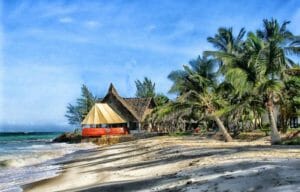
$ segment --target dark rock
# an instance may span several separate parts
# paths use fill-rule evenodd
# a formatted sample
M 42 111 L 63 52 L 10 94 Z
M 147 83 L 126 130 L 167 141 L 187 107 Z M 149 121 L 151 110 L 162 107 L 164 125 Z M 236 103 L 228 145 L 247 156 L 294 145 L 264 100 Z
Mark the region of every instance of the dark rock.
M 59 142 L 74 143 L 80 143 L 82 138 L 81 134 L 77 133 L 63 133 L 63 134 L 59 136 L 52 140 L 54 141 L 51 142 Z

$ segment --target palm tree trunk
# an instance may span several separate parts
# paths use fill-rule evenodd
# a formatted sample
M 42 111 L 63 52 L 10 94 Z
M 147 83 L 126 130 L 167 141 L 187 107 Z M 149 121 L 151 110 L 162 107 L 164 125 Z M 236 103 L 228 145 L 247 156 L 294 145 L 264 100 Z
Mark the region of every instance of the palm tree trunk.
M 279 133 L 277 127 L 275 118 L 274 113 L 274 108 L 273 101 L 270 99 L 267 103 L 267 108 L 269 119 L 271 126 L 271 143 L 273 144 L 277 144 L 281 142 L 280 134 Z
M 213 114 L 213 118 L 217 124 L 219 129 L 222 133 L 224 137 L 226 142 L 228 142 L 232 141 L 232 138 L 224 126 L 223 122 L 222 122 L 218 116 L 214 115 Z
M 257 118 L 255 110 L 253 108 L 254 121 L 254 129 L 252 130 L 256 130 L 257 128 Z

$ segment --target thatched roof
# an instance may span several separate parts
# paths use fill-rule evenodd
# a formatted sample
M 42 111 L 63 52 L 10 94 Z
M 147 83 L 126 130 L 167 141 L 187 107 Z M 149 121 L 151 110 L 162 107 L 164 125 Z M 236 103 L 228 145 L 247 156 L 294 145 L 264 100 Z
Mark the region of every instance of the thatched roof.
M 124 98 L 120 96 L 113 85 L 111 83 L 107 94 L 102 100 L 102 102 L 106 103 L 109 99 L 113 98 L 119 102 L 127 111 L 129 111 L 132 116 L 138 121 L 142 121 L 145 115 L 145 113 L 149 107 L 149 106 L 153 106 L 155 105 L 153 99 L 154 98 Z
M 135 113 L 140 117 L 138 118 L 142 120 L 146 111 L 149 107 L 150 105 L 154 103 L 153 98 L 123 98 L 128 104 L 135 112 Z

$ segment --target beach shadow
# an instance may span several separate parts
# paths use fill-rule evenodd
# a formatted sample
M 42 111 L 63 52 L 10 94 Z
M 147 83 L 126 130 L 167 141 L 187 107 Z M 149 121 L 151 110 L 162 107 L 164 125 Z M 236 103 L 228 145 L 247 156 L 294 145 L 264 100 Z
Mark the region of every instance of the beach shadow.
M 68 160 L 63 162 L 64 165 L 69 167 L 77 167 L 82 166 L 80 167 L 88 166 L 92 163 L 88 163 L 84 164 L 84 162 L 88 162 L 98 160 L 97 162 L 101 161 L 101 159 L 107 159 L 107 160 L 100 162 L 103 163 L 110 161 L 109 160 L 113 161 L 120 160 L 123 158 L 128 158 L 132 156 L 127 156 L 115 158 L 110 158 L 112 157 L 130 153 L 142 150 L 148 150 L 150 153 L 150 150 L 151 146 L 147 147 L 143 147 L 135 148 L 130 150 L 119 152 L 109 154 L 105 155 L 101 155 L 103 152 L 111 150 L 110 148 L 100 150 L 96 149 L 87 150 L 83 152 L 78 152 L 78 157 L 74 158 L 76 160 Z M 72 163 L 83 163 L 80 165 L 71 166 Z M 130 147 L 125 147 L 128 148 Z M 87 155 L 89 156 L 84 156 Z
M 170 163 L 174 163 L 186 160 L 192 160 L 210 156 L 217 155 L 219 155 L 217 156 L 233 153 L 230 151 L 211 151 L 194 154 L 182 154 L 174 152 L 173 156 L 168 157 L 164 157 L 162 156 L 162 152 L 161 150 L 157 150 L 158 152 L 162 157 L 158 159 L 154 160 L 142 161 L 144 162 L 131 163 L 128 160 L 128 164 L 105 167 L 97 169 L 92 169 L 94 170 L 84 172 L 84 173 L 89 172 L 95 172 L 97 173 L 105 171 L 116 171 L 126 169 L 135 170 L 140 169 L 149 168 Z M 116 158 L 111 160 L 116 161 L 122 159 L 135 157 L 138 155 L 143 155 L 148 153 L 149 152 L 146 152 L 135 155 L 131 155 L 123 157 Z M 110 160 L 105 160 L 103 161 L 98 161 L 91 164 L 87 164 L 86 166 L 90 166 L 97 165 L 100 163 L 104 163 L 111 162 Z M 167 154 L 170 155 L 170 153 Z M 150 151 L 153 152 L 155 151 Z
M 149 153 L 154 153 L 154 156 L 158 157 L 158 159 L 152 160 L 153 159 L 142 161 L 143 162 L 131 163 L 129 159 L 127 164 L 123 165 L 110 166 L 92 170 L 86 172 L 94 172 L 98 173 L 104 171 L 116 171 L 125 169 L 136 170 L 140 169 L 149 168 L 170 163 L 176 163 L 182 161 L 188 160 L 200 162 L 202 158 L 208 157 L 210 156 L 214 156 L 219 158 L 225 155 L 237 154 L 241 152 L 249 152 L 264 151 L 274 149 L 289 149 L 293 148 L 297 149 L 297 147 L 281 146 L 244 146 L 226 147 L 204 148 L 192 148 L 188 149 L 184 148 L 178 148 L 174 147 L 169 147 L 160 149 L 152 150 L 145 152 L 132 155 L 125 156 L 109 159 L 104 160 L 100 158 L 98 161 L 91 163 L 86 164 L 83 166 L 90 166 L 97 165 L 103 163 L 107 163 L 116 161 L 124 159 L 128 159 Z
M 238 155 L 242 152 L 257 152 L 268 151 L 276 149 L 291 149 L 299 149 L 299 146 L 284 146 L 278 145 L 272 146 L 268 145 L 232 146 L 196 147 L 194 146 L 190 147 L 182 145 L 177 145 L 167 146 L 166 145 L 141 147 L 136 143 L 128 146 L 110 146 L 102 149 L 90 150 L 81 154 L 83 157 L 74 161 L 68 161 L 66 165 L 76 167 L 92 167 L 87 171 L 83 171 L 80 173 L 92 173 L 111 172 L 123 170 L 127 171 L 143 169 L 150 169 L 162 165 L 177 163 L 184 161 L 187 163 L 183 167 L 185 174 L 170 174 L 138 180 L 132 180 L 106 183 L 86 188 L 81 188 L 71 189 L 67 191 L 125 191 L 149 190 L 151 187 L 154 191 L 162 185 L 168 184 L 177 183 L 176 187 L 170 187 L 158 191 L 186 191 L 187 188 L 193 187 L 197 189 L 203 187 L 207 191 L 265 191 L 271 188 L 275 191 L 281 191 L 278 189 L 289 189 L 296 186 L 297 181 L 292 175 L 290 179 L 279 174 L 282 169 L 275 168 L 279 163 L 285 162 L 276 157 L 276 161 L 267 160 L 271 157 L 265 158 L 261 157 L 262 160 L 253 161 L 246 159 L 241 159 L 237 162 L 223 164 L 219 162 L 215 164 L 210 164 L 200 168 L 196 164 L 206 157 L 215 157 L 220 161 L 227 156 L 234 154 Z M 293 170 L 300 172 L 300 160 L 293 162 L 293 163 L 286 161 L 287 168 Z M 113 149 L 118 149 L 118 147 L 129 149 L 121 152 L 114 151 L 110 154 L 100 154 Z M 258 173 L 251 171 L 254 169 L 260 169 L 260 166 L 270 166 L 270 169 L 263 169 Z M 196 180 L 192 179 L 210 175 L 210 179 Z M 241 185 L 240 182 L 245 182 L 243 190 L 239 190 L 237 185 Z M 232 190 L 227 187 L 226 182 L 233 185 Z M 140 156 L 146 155 L 152 153 L 143 160 L 141 160 Z M 263 186 L 264 182 L 268 182 L 270 186 L 267 188 Z M 131 162 L 132 158 L 139 158 L 139 161 Z M 262 180 L 256 181 L 254 177 L 261 177 Z M 75 162 L 83 163 L 78 165 L 70 165 Z M 267 176 L 261 176 L 263 171 Z M 237 175 L 242 172 L 245 175 Z M 279 183 L 278 178 L 283 181 Z M 295 175 L 300 176 L 296 171 Z M 117 163 L 122 159 L 122 163 Z M 96 166 L 103 164 L 103 166 Z
M 274 162 L 269 161 L 267 162 L 263 161 L 253 162 L 246 161 L 237 163 L 233 163 L 215 166 L 211 166 L 202 168 L 197 168 L 179 173 L 170 174 L 138 180 L 130 180 L 118 182 L 111 182 L 98 185 L 89 186 L 85 188 L 81 188 L 71 189 L 71 191 L 90 192 L 125 192 L 142 190 L 149 191 L 153 191 L 174 192 L 194 190 L 201 191 L 226 191 L 230 192 L 235 191 L 255 191 L 259 192 L 268 191 L 274 191 L 278 192 L 282 189 L 297 191 L 300 187 L 298 180 L 297 180 L 300 175 L 300 161 L 290 161 L 285 160 Z M 285 175 L 280 173 L 286 169 L 294 169 L 297 167 L 295 171 L 296 175 L 292 175 L 287 179 Z M 199 179 L 199 177 L 203 177 L 203 179 Z
M 242 161 L 244 162 L 226 164 L 195 169 L 187 171 L 182 175 L 193 175 L 193 177 L 197 179 L 189 181 L 187 185 L 180 185 L 168 190 L 183 191 L 188 191 L 191 189 L 197 189 L 197 191 L 226 191 L 230 192 L 235 191 L 244 191 L 267 192 L 296 191 L 300 191 L 299 176 L 300 178 L 300 160 L 282 160 L 277 162 L 269 161 Z
M 150 178 L 142 180 L 127 181 L 119 182 L 113 182 L 107 183 L 100 185 L 89 187 L 85 189 L 72 189 L 72 191 L 83 192 L 127 192 L 131 191 L 144 190 L 152 188 L 156 186 L 159 186 L 165 183 L 169 183 L 179 181 L 177 180 L 183 179 L 178 177 L 177 178 L 176 174 L 168 174 L 170 175 L 159 176 L 161 177 Z M 185 180 L 186 179 L 190 178 L 187 176 L 185 176 Z

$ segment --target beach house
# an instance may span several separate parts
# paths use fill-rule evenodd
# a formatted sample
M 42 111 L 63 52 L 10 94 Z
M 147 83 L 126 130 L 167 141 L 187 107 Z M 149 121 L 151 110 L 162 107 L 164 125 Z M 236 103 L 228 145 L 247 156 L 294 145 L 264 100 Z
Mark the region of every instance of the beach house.
M 140 132 L 148 129 L 152 125 L 146 123 L 145 120 L 146 116 L 151 113 L 151 112 L 155 106 L 154 98 L 125 98 L 120 96 L 114 86 L 111 83 L 106 96 L 98 102 L 100 103 L 96 103 L 82 122 L 83 132 L 82 130 L 83 136 L 99 136 L 107 134 L 113 135 L 122 134 L 126 134 L 132 132 Z

